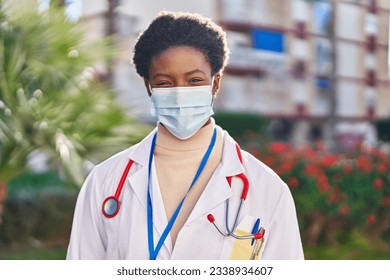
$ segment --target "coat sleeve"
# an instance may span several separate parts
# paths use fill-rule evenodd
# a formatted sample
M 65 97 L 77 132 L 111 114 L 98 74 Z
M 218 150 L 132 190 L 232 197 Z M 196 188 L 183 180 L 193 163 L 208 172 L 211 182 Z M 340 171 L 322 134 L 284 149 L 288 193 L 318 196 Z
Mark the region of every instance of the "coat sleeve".
M 95 170 L 92 170 L 83 185 L 78 196 L 76 204 L 71 233 L 70 240 L 67 252 L 67 259 L 104 259 L 106 250 L 107 236 L 104 230 L 101 211 L 102 199 L 98 192 L 98 187 L 99 187 Z
M 282 191 L 271 216 L 269 229 L 268 230 L 267 241 L 264 248 L 263 259 L 282 260 L 288 260 L 292 259 L 299 260 L 303 260 L 304 256 L 298 223 L 294 201 L 289 188 L 282 182 Z

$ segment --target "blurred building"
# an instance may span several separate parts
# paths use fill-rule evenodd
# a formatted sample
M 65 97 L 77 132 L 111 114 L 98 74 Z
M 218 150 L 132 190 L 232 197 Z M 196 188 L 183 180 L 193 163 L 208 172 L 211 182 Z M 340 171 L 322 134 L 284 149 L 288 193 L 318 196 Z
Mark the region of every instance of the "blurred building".
M 300 144 L 317 137 L 330 138 L 333 134 L 339 140 L 341 145 L 353 145 L 358 141 L 365 141 L 374 144 L 376 140 L 375 130 L 371 123 L 373 120 L 390 116 L 390 100 L 388 66 L 388 45 L 390 1 L 356 0 L 317 1 L 251 0 L 218 0 L 218 21 L 227 31 L 232 54 L 222 87 L 223 95 L 217 104 L 221 108 L 236 111 L 250 111 L 259 113 L 277 120 L 274 128 L 290 133 L 295 143 Z
M 331 139 L 335 134 L 344 146 L 353 145 L 359 140 L 375 144 L 376 136 L 372 121 L 390 116 L 390 95 L 389 91 L 388 52 L 390 0 L 340 0 L 328 1 L 290 0 L 214 0 L 182 1 L 178 0 L 162 1 L 130 0 L 83 0 L 82 22 L 87 29 L 90 39 L 99 38 L 108 34 L 115 34 L 119 49 L 118 59 L 113 62 L 112 78 L 122 100 L 133 106 L 133 112 L 142 120 L 151 121 L 149 100 L 142 81 L 136 74 L 131 62 L 133 45 L 138 34 L 160 10 L 199 12 L 221 24 L 227 32 L 231 55 L 224 77 L 220 94 L 215 103 L 215 109 L 236 112 L 252 112 L 273 118 L 271 129 L 276 140 L 283 138 L 288 134 L 299 145 L 316 138 Z
M 353 145 L 359 141 L 375 144 L 376 140 L 375 130 L 372 124 L 376 119 L 390 117 L 390 105 L 388 56 L 390 0 L 207 0 L 189 1 L 171 0 L 163 1 L 141 0 L 78 0 L 83 2 L 81 26 L 86 29 L 88 40 L 94 40 L 109 35 L 114 35 L 118 48 L 118 56 L 110 65 L 110 75 L 122 101 L 130 105 L 138 118 L 145 121 L 155 121 L 149 114 L 150 103 L 142 82 L 131 63 L 133 46 L 136 38 L 158 12 L 162 10 L 197 12 L 209 17 L 223 26 L 227 32 L 231 55 L 222 84 L 221 92 L 215 103 L 215 109 L 234 112 L 253 112 L 273 119 L 271 130 L 275 139 L 291 138 L 298 145 L 316 138 L 332 139 L 334 135 L 343 143 Z M 10 10 L 40 2 L 40 7 L 47 6 L 50 0 L 3 0 Z M 51 0 L 68 4 L 69 0 Z M 108 69 L 104 63 L 101 69 Z

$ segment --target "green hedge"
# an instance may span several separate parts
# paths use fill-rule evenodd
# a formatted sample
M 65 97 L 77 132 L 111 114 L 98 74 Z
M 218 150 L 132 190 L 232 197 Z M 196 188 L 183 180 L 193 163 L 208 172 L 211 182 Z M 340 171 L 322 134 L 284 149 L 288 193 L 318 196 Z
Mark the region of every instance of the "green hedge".
M 10 182 L 9 187 L 9 193 L 5 205 L 5 212 L 3 218 L 3 223 L 0 227 L 0 245 L 5 246 L 27 243 L 36 240 L 47 242 L 68 242 L 75 204 L 77 196 L 77 191 L 70 191 L 58 177 L 52 172 L 38 174 L 24 174 Z
M 24 195 L 17 197 L 13 197 L 7 200 L 5 205 L 6 209 L 1 227 L 0 236 L 0 242 L 4 245 L 10 245 L 14 243 L 26 243 L 32 240 L 51 241 L 55 242 L 68 239 L 69 237 L 76 196 L 73 194 L 57 192 L 44 191 L 40 193 L 30 194 L 25 193 Z
M 388 119 L 384 119 L 376 121 L 375 125 L 376 125 L 378 136 L 379 139 L 383 141 L 388 142 L 390 141 L 390 118 L 386 118 Z
M 238 137 L 244 135 L 249 131 L 264 134 L 268 125 L 269 120 L 257 114 L 253 113 L 238 113 L 224 112 L 220 111 L 215 113 L 214 118 L 217 124 L 221 126 L 224 129 L 228 131 L 230 135 L 234 137 Z

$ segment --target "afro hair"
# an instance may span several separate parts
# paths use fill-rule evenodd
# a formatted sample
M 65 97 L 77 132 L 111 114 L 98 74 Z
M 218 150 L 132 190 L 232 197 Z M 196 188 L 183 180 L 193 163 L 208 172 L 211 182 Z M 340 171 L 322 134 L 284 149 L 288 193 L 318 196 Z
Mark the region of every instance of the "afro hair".
M 209 63 L 211 68 L 212 74 L 221 73 L 226 65 L 228 58 L 229 52 L 226 39 L 226 34 L 221 27 L 216 24 L 209 19 L 194 13 L 170 12 L 161 12 L 151 23 L 145 31 L 141 33 L 136 42 L 134 50 L 133 62 L 139 75 L 145 79 L 149 79 L 149 71 L 151 62 L 153 58 L 171 47 L 178 46 L 186 46 L 191 47 L 202 52 Z

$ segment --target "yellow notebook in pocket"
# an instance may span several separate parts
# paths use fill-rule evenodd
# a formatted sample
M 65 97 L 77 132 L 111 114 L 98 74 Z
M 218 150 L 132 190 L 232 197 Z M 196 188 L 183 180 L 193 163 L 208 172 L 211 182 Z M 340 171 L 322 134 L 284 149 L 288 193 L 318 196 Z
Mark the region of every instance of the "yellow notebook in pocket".
M 252 246 L 252 239 L 235 239 L 233 245 L 231 254 L 230 259 L 235 260 L 250 260 L 253 255 L 255 249 L 259 248 L 256 244 L 256 241 Z M 250 235 L 254 224 L 256 220 L 255 218 L 248 216 L 247 215 L 237 227 L 234 234 L 241 236 L 246 235 Z M 254 257 L 255 260 L 259 258 L 261 246 L 260 247 L 259 254 L 255 254 Z M 261 241 L 259 240 L 258 242 L 263 242 L 263 240 Z
M 254 248 L 251 244 L 252 239 L 245 239 L 241 240 L 239 239 L 235 239 L 233 246 L 232 252 L 230 258 L 230 259 L 235 260 L 249 260 L 252 254 Z M 250 234 L 250 232 L 246 232 L 238 229 L 236 229 L 234 234 L 241 235 L 246 235 Z

